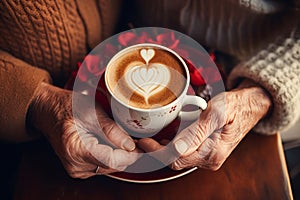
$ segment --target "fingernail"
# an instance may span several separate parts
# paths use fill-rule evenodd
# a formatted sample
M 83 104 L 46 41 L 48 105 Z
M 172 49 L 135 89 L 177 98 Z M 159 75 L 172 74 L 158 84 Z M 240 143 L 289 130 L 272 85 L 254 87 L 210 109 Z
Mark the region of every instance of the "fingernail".
M 180 140 L 176 141 L 174 145 L 177 152 L 182 155 L 183 154 L 187 151 L 188 147 L 187 143 L 181 139 L 178 139 Z
M 128 150 L 129 151 L 133 151 L 135 148 L 135 143 L 130 139 L 126 139 L 126 140 L 123 144 L 124 149 Z

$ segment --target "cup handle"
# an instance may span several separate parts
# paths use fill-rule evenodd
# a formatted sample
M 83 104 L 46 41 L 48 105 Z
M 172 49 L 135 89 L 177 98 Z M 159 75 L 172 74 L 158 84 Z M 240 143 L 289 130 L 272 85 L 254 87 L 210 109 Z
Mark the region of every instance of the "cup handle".
M 193 121 L 199 118 L 200 113 L 207 108 L 207 102 L 202 98 L 198 96 L 188 95 L 184 98 L 183 102 L 182 107 L 186 105 L 195 105 L 199 107 L 199 109 L 195 111 L 180 111 L 179 113 L 179 117 L 184 120 L 191 121 Z

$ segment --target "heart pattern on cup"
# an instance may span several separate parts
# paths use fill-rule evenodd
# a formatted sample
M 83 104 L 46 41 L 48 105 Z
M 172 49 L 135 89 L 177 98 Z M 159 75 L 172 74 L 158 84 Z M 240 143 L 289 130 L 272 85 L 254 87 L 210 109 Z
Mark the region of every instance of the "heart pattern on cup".
M 141 49 L 140 53 L 146 64 L 135 66 L 130 67 L 126 72 L 125 77 L 127 83 L 130 88 L 141 95 L 145 98 L 146 103 L 148 103 L 148 98 L 153 95 L 159 92 L 167 86 L 169 82 L 170 78 L 170 73 L 169 68 L 165 65 L 161 63 L 148 63 L 154 56 L 156 52 L 152 49 Z

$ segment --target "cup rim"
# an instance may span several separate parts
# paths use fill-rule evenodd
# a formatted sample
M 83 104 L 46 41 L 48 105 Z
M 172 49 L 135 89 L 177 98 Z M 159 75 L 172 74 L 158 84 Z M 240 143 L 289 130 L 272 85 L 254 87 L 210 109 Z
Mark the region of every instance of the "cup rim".
M 125 107 L 126 107 L 133 110 L 144 112 L 153 112 L 164 109 L 168 107 L 172 104 L 178 101 L 184 96 L 186 95 L 188 88 L 190 84 L 190 77 L 189 70 L 186 63 L 185 62 L 181 56 L 173 50 L 165 46 L 153 43 L 139 43 L 141 44 L 137 44 L 129 46 L 116 53 L 109 61 L 106 67 L 105 74 L 104 73 L 105 84 L 108 91 L 111 96 L 119 103 Z M 177 98 L 166 105 L 160 107 L 150 108 L 140 108 L 129 105 L 125 103 L 116 97 L 109 86 L 107 82 L 108 77 L 107 79 L 108 70 L 107 70 L 111 63 L 112 62 L 126 51 L 127 51 L 134 48 L 140 47 L 141 46 L 152 47 L 156 47 L 167 51 L 171 53 L 178 58 L 181 63 L 182 63 L 186 73 L 186 83 L 184 88 L 180 94 Z

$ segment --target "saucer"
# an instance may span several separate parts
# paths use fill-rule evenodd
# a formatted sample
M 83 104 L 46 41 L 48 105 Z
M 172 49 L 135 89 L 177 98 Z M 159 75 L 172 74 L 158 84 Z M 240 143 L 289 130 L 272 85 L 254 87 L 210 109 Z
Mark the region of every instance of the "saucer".
M 196 167 L 188 169 L 185 169 L 177 171 L 173 170 L 168 167 L 166 167 L 159 170 L 151 172 L 143 173 L 136 173 L 118 172 L 114 172 L 116 173 L 105 175 L 111 178 L 127 182 L 136 183 L 156 183 L 168 181 L 181 177 L 190 173 L 196 170 L 198 168 Z

